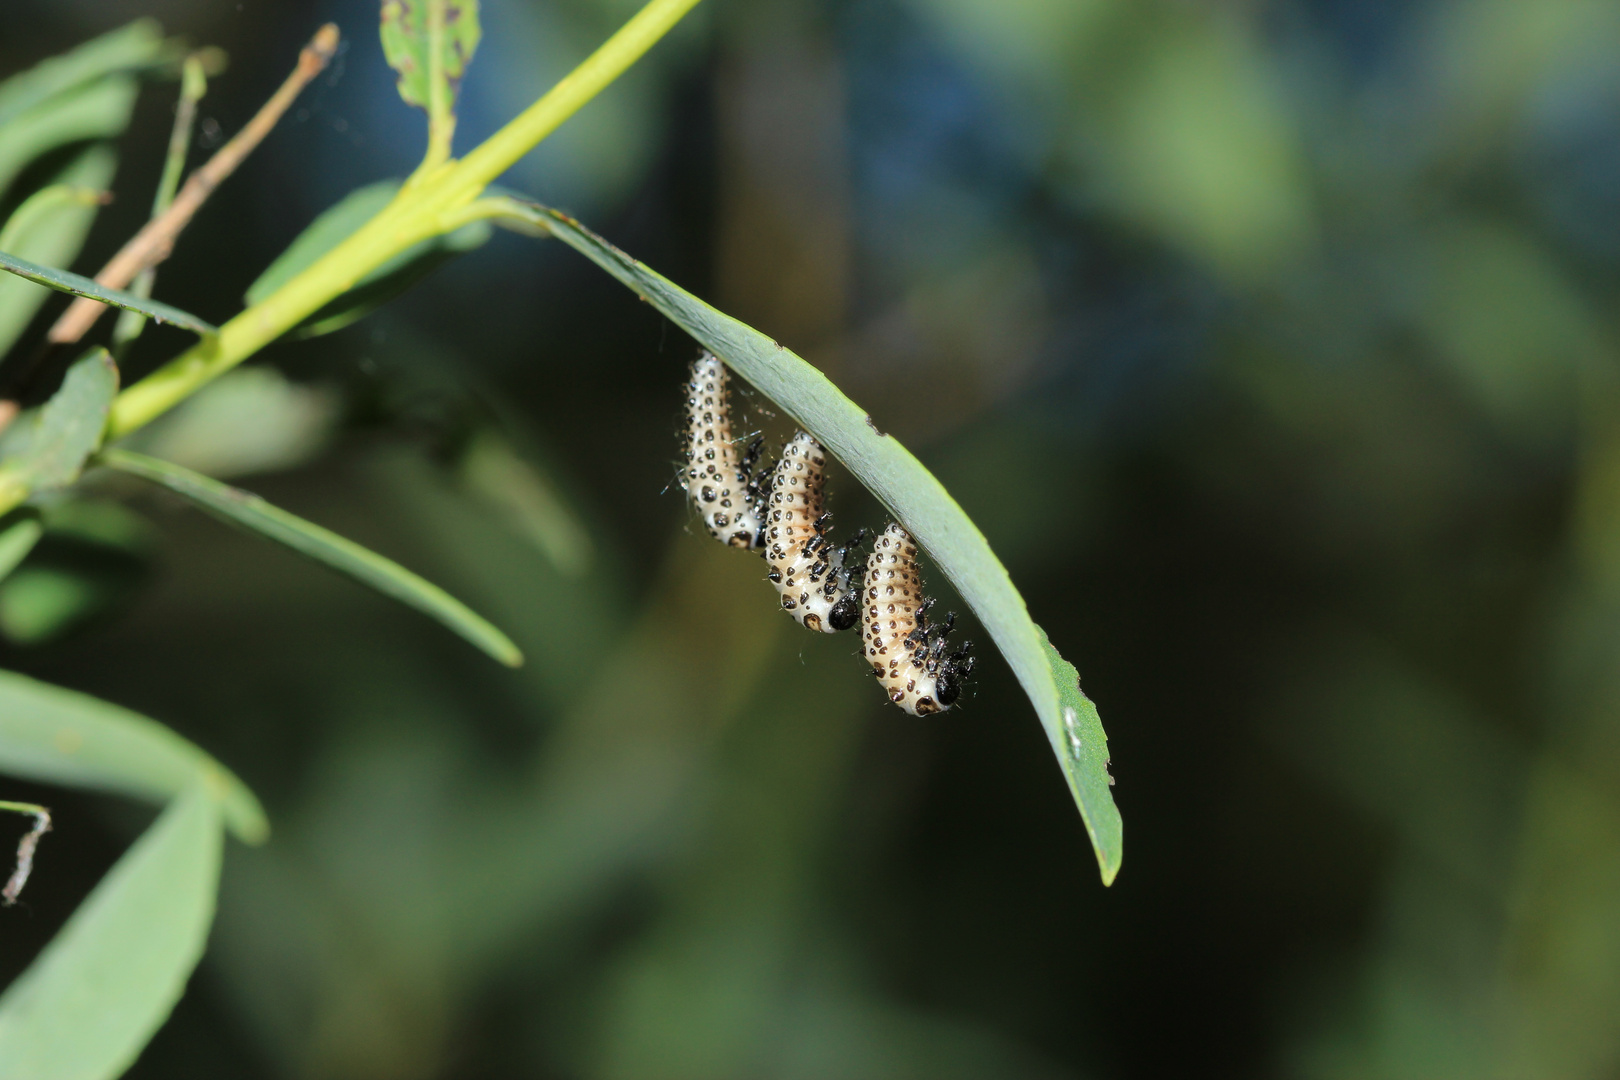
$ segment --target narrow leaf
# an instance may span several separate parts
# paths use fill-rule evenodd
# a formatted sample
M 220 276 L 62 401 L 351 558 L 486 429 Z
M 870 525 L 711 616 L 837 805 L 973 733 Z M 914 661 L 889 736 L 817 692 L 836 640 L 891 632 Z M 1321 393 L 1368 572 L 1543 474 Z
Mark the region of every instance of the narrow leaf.
M 0 491 L 30 493 L 64 487 L 76 481 L 89 455 L 100 445 L 110 406 L 118 388 L 118 374 L 109 354 L 103 347 L 92 350 L 70 368 L 61 387 L 49 401 L 15 420 L 0 438 Z
M 0 1080 L 111 1080 L 124 1072 L 170 1014 L 202 954 L 214 915 L 221 856 L 219 806 L 199 783 L 181 794 L 117 863 L 35 961 L 0 997 Z
M 226 822 L 237 837 L 248 843 L 261 843 L 270 830 L 256 797 L 230 771 L 188 740 L 155 721 L 98 698 L 37 681 L 12 672 L 0 671 L 0 773 L 58 784 L 127 794 L 162 802 L 201 782 L 221 802 Z
M 4 581 L 33 549 L 46 530 L 38 514 L 30 508 L 26 508 L 12 515 L 12 520 L 0 532 L 0 582 Z
M 167 51 L 158 22 L 145 17 L 93 39 L 62 55 L 50 58 L 0 83 L 0 128 L 23 113 L 55 96 L 107 75 L 136 71 L 164 61 Z
M 477 0 L 382 0 L 380 32 L 386 60 L 398 73 L 398 90 L 405 103 L 426 109 L 433 118 L 452 112 L 460 81 L 481 37 Z
M 980 531 L 936 479 L 897 439 L 881 432 L 869 416 L 815 368 L 764 334 L 713 308 L 624 253 L 567 216 L 545 208 L 498 200 L 514 217 L 546 228 L 634 291 L 724 361 L 822 443 L 894 514 L 947 576 L 993 638 L 1033 703 L 1088 829 L 1105 883 L 1112 882 L 1121 862 L 1121 820 L 1108 788 L 1105 739 L 1094 708 L 1079 693 L 1077 680 L 1030 618 L 1024 601 Z M 1067 710 L 1072 710 L 1081 738 L 1072 740 Z
M 168 305 L 125 291 L 103 287 L 90 278 L 64 270 L 38 265 L 0 250 L 0 269 L 60 291 L 97 300 L 114 307 L 140 312 L 160 323 L 170 323 L 206 338 L 218 335 L 218 328 L 194 316 Z
M 384 208 L 395 197 L 401 181 L 389 179 L 358 188 L 319 214 L 263 272 L 248 288 L 244 300 L 250 306 L 260 303 L 347 238 Z
M 55 97 L 15 118 L 0 128 L 0 193 L 4 193 L 21 171 L 42 155 L 57 148 L 87 140 L 110 138 L 119 134 L 127 127 L 137 91 L 137 82 L 128 76 L 109 76 Z
M 116 164 L 116 155 L 106 146 L 95 146 L 80 154 L 53 178 L 53 183 L 33 193 L 13 213 L 0 232 L 0 251 L 14 252 L 18 257 L 46 265 L 69 265 L 77 255 L 102 202 Z M 13 275 L 0 275 L 0 356 L 10 349 L 52 291 Z
M 488 241 L 491 231 L 488 223 L 479 221 L 419 243 L 379 265 L 348 290 L 307 317 L 293 333 L 302 337 L 318 336 L 349 325 L 414 285 L 443 263 Z M 357 189 L 318 216 L 248 289 L 244 300 L 250 305 L 260 303 L 370 220 L 391 201 L 401 185 L 398 180 L 386 180 Z
M 115 449 L 103 452 L 100 462 L 164 486 L 234 524 L 272 540 L 428 615 L 505 665 L 521 665 L 523 656 L 514 643 L 502 632 L 445 591 L 381 555 L 266 502 L 258 496 L 159 459 Z

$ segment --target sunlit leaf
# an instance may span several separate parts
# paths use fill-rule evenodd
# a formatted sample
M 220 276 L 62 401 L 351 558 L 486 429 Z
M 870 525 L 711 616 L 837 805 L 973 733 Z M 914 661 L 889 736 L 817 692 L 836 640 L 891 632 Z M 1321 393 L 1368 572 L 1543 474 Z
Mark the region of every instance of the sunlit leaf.
M 180 735 L 155 721 L 98 698 L 40 682 L 12 672 L 0 671 L 0 773 L 46 782 L 128 794 L 157 801 L 167 800 L 201 781 L 222 805 L 227 825 L 245 843 L 260 843 L 268 836 L 269 827 L 256 797 L 229 770 Z
M 220 807 L 199 781 L 180 795 L 105 877 L 36 960 L 0 997 L 0 1080 L 108 1080 L 121 1074 L 166 1020 L 202 954 L 214 913 L 221 854 Z
M 157 483 L 187 498 L 228 521 L 288 547 L 432 617 L 503 664 L 517 667 L 522 661 L 521 652 L 506 635 L 442 589 L 379 554 L 266 502 L 260 497 L 166 462 L 121 450 L 107 450 L 99 458 L 104 464 Z
M 54 177 L 52 183 L 25 199 L 0 230 L 0 249 L 41 265 L 69 265 L 74 260 L 105 197 L 104 189 L 111 180 L 117 156 L 104 145 L 88 149 Z M 13 345 L 52 291 L 13 275 L 0 275 L 0 356 Z
M 1024 601 L 982 534 L 931 473 L 892 436 L 881 433 L 868 415 L 811 365 L 760 332 L 712 308 L 561 213 L 504 200 L 514 214 L 541 225 L 637 293 L 718 356 L 828 448 L 907 528 L 972 608 L 1015 673 L 1034 706 L 1071 787 L 1094 846 L 1104 881 L 1111 882 L 1121 860 L 1121 822 L 1108 788 L 1106 743 L 1094 709 L 1080 693 L 1071 666 L 1053 667 L 1060 659 L 1030 618 Z M 1072 738 L 1070 714 L 1081 738 Z
M 380 30 L 386 60 L 398 73 L 398 91 L 406 103 L 423 108 L 432 115 L 453 110 L 459 83 L 481 38 L 477 0 L 383 0 Z
M 476 222 L 424 241 L 391 258 L 360 279 L 353 288 L 307 317 L 293 334 L 306 337 L 328 333 L 352 323 L 412 286 L 454 256 L 483 245 L 492 232 L 486 223 Z M 366 223 L 387 205 L 401 187 L 398 180 L 386 180 L 359 188 L 322 213 L 292 243 L 248 288 L 244 300 L 250 305 L 263 301 Z
M 108 351 L 97 347 L 72 365 L 59 389 L 48 402 L 13 421 L 0 438 L 0 490 L 42 491 L 65 486 L 76 480 L 89 456 L 100 444 L 109 408 L 118 388 L 118 374 Z
M 218 328 L 194 316 L 168 305 L 121 290 L 105 288 L 90 278 L 63 270 L 36 264 L 0 251 L 0 269 L 60 291 L 95 299 L 114 307 L 140 312 L 160 323 L 170 323 L 205 337 L 217 336 Z

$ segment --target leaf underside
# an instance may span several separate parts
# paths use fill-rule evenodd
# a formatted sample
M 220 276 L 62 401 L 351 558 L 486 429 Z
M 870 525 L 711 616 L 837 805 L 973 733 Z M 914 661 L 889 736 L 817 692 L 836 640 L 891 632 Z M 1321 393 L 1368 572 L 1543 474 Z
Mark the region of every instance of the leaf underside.
M 1105 883 L 1111 883 L 1120 868 L 1123 825 L 1109 789 L 1106 739 L 1094 705 L 1080 692 L 1077 673 L 1057 653 L 1030 618 L 1024 601 L 980 531 L 934 476 L 892 436 L 881 434 L 869 415 L 815 368 L 771 338 L 710 306 L 616 248 L 565 214 L 531 204 L 523 214 L 528 223 L 540 224 L 639 295 L 721 359 L 827 447 L 904 525 L 949 579 L 991 635 L 1034 706 L 1086 825 Z

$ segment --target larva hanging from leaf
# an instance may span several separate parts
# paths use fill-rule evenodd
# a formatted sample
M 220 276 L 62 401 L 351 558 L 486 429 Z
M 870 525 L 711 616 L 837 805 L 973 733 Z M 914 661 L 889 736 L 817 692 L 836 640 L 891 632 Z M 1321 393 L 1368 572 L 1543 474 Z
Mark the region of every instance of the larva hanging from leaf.
M 706 352 L 693 363 L 687 388 L 688 424 L 688 454 L 683 476 L 688 494 L 712 535 L 723 543 L 745 549 L 757 548 L 763 540 L 758 506 L 759 493 L 751 474 L 763 440 L 755 440 L 741 458 L 732 440 L 729 412 L 729 373 L 720 359 Z
M 783 608 L 808 629 L 832 633 L 852 627 L 858 619 L 859 598 L 850 581 L 850 572 L 845 563 L 847 554 L 862 543 L 866 532 L 862 530 L 847 544 L 834 548 L 826 538 L 830 515 L 824 512 L 825 451 L 815 438 L 800 431 L 785 449 L 773 472 L 763 508 L 765 527 L 765 557 L 772 567 L 768 576 L 781 595 Z
M 929 715 L 946 710 L 959 698 L 962 682 L 972 671 L 971 641 L 945 656 L 946 638 L 954 624 L 954 613 L 939 623 L 929 624 L 926 615 L 934 600 L 923 598 L 915 542 L 899 523 L 890 523 L 868 558 L 862 598 L 864 654 L 891 700 L 912 715 Z

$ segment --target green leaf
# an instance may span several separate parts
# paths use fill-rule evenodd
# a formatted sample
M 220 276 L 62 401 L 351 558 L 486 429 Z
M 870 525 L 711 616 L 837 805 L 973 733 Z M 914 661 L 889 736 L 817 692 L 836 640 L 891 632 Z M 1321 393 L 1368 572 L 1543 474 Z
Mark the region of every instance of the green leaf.
M 1073 796 L 1080 807 L 1094 846 L 1098 853 L 1122 850 L 1122 821 L 1114 806 L 1111 791 L 1114 781 L 1109 771 L 1110 760 L 1106 736 L 1097 709 L 1081 688 L 1078 670 L 1060 655 L 1040 626 L 1035 624 L 1059 694 L 1059 707 L 1063 725 L 1064 746 L 1054 748 Z M 1104 877 L 1111 881 L 1112 876 L 1104 862 Z M 1113 873 L 1117 873 L 1118 862 L 1116 857 Z
M 160 323 L 170 323 L 206 338 L 217 336 L 218 328 L 194 316 L 165 304 L 124 291 L 103 287 L 90 278 L 63 270 L 41 266 L 0 250 L 0 269 L 60 291 L 95 299 L 114 307 L 140 312 Z
M 0 230 L 0 251 L 14 252 L 21 258 L 46 265 L 69 265 L 77 255 L 102 202 L 116 164 L 116 155 L 106 146 L 96 146 L 86 150 L 56 176 L 50 186 L 40 189 L 23 202 Z M 0 275 L 0 356 L 10 349 L 52 291 L 13 275 Z
M 163 802 L 201 782 L 221 804 L 226 822 L 235 836 L 249 844 L 262 843 L 270 829 L 255 795 L 226 768 L 188 740 L 155 721 L 98 698 L 40 682 L 12 672 L 0 671 L 0 772 L 46 782 L 132 795 Z
M 952 582 L 990 634 L 1034 705 L 1087 826 L 1105 883 L 1113 881 L 1121 861 L 1121 818 L 1108 790 L 1105 740 L 1094 708 L 1079 692 L 1074 668 L 1062 662 L 1028 614 L 1026 604 L 980 531 L 932 474 L 898 440 L 879 431 L 869 415 L 812 366 L 774 340 L 706 304 L 559 212 L 506 199 L 490 201 L 516 218 L 546 228 L 638 294 L 729 365 L 831 451 L 893 513 Z M 1080 738 L 1077 752 L 1065 710 L 1072 709 Z
M 33 549 L 43 535 L 45 528 L 37 511 L 30 508 L 25 508 L 11 515 L 11 521 L 0 532 L 0 583 L 8 578 Z
M 318 336 L 345 327 L 409 288 L 451 258 L 483 245 L 492 233 L 488 223 L 479 221 L 422 242 L 389 259 L 361 278 L 354 287 L 308 316 L 293 333 L 302 337 Z M 344 240 L 383 209 L 399 190 L 400 180 L 385 180 L 357 189 L 319 215 L 249 287 L 244 298 L 250 306 L 261 302 Z
M 459 463 L 460 478 L 467 488 L 500 509 L 520 535 L 531 542 L 565 575 L 576 577 L 586 572 L 594 555 L 590 533 L 548 474 L 521 456 L 504 438 L 490 430 L 477 433 L 466 448 Z
M 15 118 L 0 129 L 0 193 L 4 192 L 20 172 L 38 157 L 59 147 L 86 140 L 109 138 L 122 133 L 127 126 L 137 91 L 137 82 L 128 76 L 110 76 L 57 96 Z
M 398 192 L 401 181 L 389 179 L 358 188 L 319 214 L 288 247 L 248 288 L 244 300 L 250 306 L 260 303 L 347 238 L 384 208 Z
M 0 584 L 0 633 L 8 641 L 19 646 L 38 646 L 60 639 L 108 609 L 120 598 L 118 592 L 108 588 L 95 577 L 72 568 L 42 565 L 21 566 Z
M 35 961 L 0 997 L 0 1080 L 109 1080 L 123 1073 L 170 1014 L 202 954 L 215 911 L 221 856 L 220 807 L 199 782 L 183 792 L 108 873 Z
M 100 445 L 109 409 L 118 388 L 118 372 L 106 348 L 96 348 L 74 363 L 56 394 L 41 407 L 30 411 L 10 424 L 0 439 L 0 490 L 20 490 L 30 493 L 64 487 L 76 481 L 89 455 Z
M 386 558 L 336 534 L 274 506 L 254 495 L 170 463 L 117 449 L 105 451 L 98 460 L 107 465 L 157 483 L 189 499 L 226 520 L 290 548 L 432 617 L 503 664 L 516 667 L 522 663 L 522 653 L 505 634 L 440 588 Z
M 154 19 L 142 18 L 100 36 L 60 56 L 44 60 L 32 68 L 0 82 L 0 129 L 20 115 L 55 96 L 107 75 L 137 71 L 165 61 L 171 50 L 167 49 L 159 25 Z
M 452 112 L 460 81 L 481 37 L 477 0 L 382 0 L 380 34 L 387 63 L 398 72 L 398 90 L 405 103 L 426 109 L 433 118 Z

